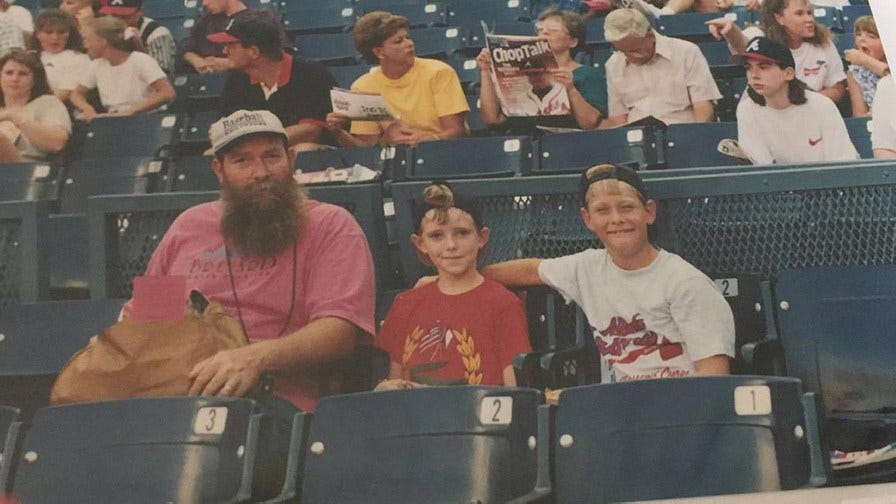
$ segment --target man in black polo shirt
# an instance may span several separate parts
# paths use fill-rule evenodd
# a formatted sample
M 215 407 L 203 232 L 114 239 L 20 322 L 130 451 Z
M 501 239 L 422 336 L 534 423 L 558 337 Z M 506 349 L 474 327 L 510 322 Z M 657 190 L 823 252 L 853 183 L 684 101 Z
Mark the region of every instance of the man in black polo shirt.
M 224 51 L 234 68 L 226 83 L 220 107 L 221 115 L 228 115 L 237 110 L 268 110 L 275 114 L 284 125 L 291 146 L 310 143 L 316 144 L 324 142 L 325 125 L 322 121 L 331 110 L 330 89 L 336 86 L 335 79 L 322 64 L 304 61 L 284 51 L 281 46 L 279 29 L 275 23 L 263 17 L 249 16 L 232 20 L 223 32 L 208 35 L 208 40 L 224 45 Z

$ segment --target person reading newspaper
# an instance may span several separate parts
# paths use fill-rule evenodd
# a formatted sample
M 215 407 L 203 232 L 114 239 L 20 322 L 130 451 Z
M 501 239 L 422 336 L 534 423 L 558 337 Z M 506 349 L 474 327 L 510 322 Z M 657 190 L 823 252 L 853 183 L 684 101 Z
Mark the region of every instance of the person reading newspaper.
M 414 42 L 410 37 L 408 19 L 382 11 L 374 11 L 366 14 L 358 20 L 353 31 L 355 46 L 368 62 L 379 66 L 356 80 L 351 87 L 352 92 L 379 94 L 396 119 L 383 121 L 353 120 L 341 113 L 330 113 L 325 120 L 329 128 L 341 146 L 356 146 L 383 144 L 404 144 L 415 145 L 421 141 L 456 138 L 468 135 L 464 117 L 469 108 L 456 72 L 447 64 L 438 60 L 416 57 Z
M 585 25 L 578 14 L 548 8 L 539 17 L 537 28 L 538 37 L 507 37 L 485 33 L 490 46 L 478 55 L 477 60 L 482 74 L 481 101 L 482 116 L 485 123 L 495 127 L 502 126 L 507 134 L 533 134 L 537 126 L 585 129 L 593 129 L 599 125 L 607 110 L 606 79 L 599 69 L 575 62 L 574 55 L 586 37 Z M 529 57 L 521 59 L 515 57 L 521 50 Z

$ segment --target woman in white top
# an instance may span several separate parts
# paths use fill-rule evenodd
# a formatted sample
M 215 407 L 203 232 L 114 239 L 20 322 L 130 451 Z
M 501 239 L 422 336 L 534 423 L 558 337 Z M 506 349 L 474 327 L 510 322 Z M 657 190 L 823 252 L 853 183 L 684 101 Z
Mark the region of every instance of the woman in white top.
M 742 31 L 729 19 L 724 18 L 713 20 L 707 23 L 712 34 L 719 39 L 725 38 L 735 53 L 743 52 L 749 40 L 757 36 L 765 36 L 791 49 L 796 65 L 796 78 L 804 82 L 810 90 L 815 91 L 829 98 L 837 104 L 846 94 L 846 76 L 841 57 L 833 43 L 830 29 L 814 21 L 812 5 L 806 0 L 764 0 L 762 7 L 762 27 L 750 27 Z
M 78 24 L 74 17 L 66 12 L 59 9 L 44 9 L 37 17 L 35 21 L 34 48 L 40 51 L 40 57 L 47 75 L 47 79 L 51 89 L 61 100 L 66 101 L 71 91 L 78 86 L 78 74 L 84 71 L 90 63 L 90 59 L 83 51 L 82 40 L 78 30 Z
M 175 91 L 156 61 L 151 56 L 136 50 L 141 42 L 137 29 L 126 28 L 125 22 L 110 15 L 90 20 L 82 32 L 86 49 L 93 60 L 81 75 L 79 84 L 70 96 L 71 104 L 81 111 L 82 119 L 89 121 L 100 114 L 86 101 L 86 94 L 90 89 L 97 88 L 107 115 L 131 115 L 154 110 L 175 98 Z
M 52 155 L 60 152 L 65 148 L 71 133 L 71 123 L 68 112 L 62 102 L 50 92 L 43 66 L 35 53 L 19 49 L 14 49 L 0 59 L 0 124 L 0 162 L 47 161 Z
M 1 19 L 21 29 L 26 38 L 33 32 L 34 28 L 32 15 L 30 11 L 24 7 L 15 5 L 10 0 L 0 0 L 0 19 Z

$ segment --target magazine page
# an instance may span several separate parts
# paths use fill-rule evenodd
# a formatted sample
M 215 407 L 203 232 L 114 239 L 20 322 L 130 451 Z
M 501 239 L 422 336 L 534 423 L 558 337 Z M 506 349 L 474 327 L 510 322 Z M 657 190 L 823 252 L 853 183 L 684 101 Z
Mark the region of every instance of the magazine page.
M 360 93 L 340 88 L 334 88 L 330 90 L 333 113 L 334 112 L 342 114 L 353 120 L 382 121 L 394 119 L 381 95 L 377 94 Z
M 563 115 L 571 114 L 567 92 L 564 86 L 554 82 L 551 70 L 558 68 L 558 64 L 550 48 L 547 40 L 532 36 L 511 36 L 491 34 L 483 24 L 487 48 L 492 60 L 491 75 L 500 104 L 505 117 L 521 117 Z

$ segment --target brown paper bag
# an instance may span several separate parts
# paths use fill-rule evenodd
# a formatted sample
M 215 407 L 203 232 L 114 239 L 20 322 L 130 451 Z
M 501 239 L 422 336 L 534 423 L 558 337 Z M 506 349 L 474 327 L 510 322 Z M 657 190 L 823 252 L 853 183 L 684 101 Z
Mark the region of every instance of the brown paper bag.
M 192 383 L 188 375 L 194 365 L 222 350 L 237 348 L 248 344 L 237 319 L 225 313 L 217 302 L 211 301 L 200 315 L 187 304 L 183 319 L 176 321 L 136 322 L 125 318 L 92 338 L 87 346 L 74 355 L 64 367 L 53 385 L 50 400 L 52 405 L 148 396 L 186 395 Z

